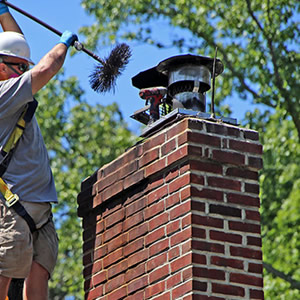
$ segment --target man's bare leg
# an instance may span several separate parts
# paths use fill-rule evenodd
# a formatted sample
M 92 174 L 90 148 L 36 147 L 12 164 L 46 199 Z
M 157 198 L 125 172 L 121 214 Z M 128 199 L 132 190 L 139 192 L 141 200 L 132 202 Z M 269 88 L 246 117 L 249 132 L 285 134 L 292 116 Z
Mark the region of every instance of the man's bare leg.
M 0 300 L 5 300 L 8 292 L 9 286 L 11 279 L 12 278 L 5 277 L 1 275 L 0 276 Z
M 48 300 L 48 283 L 49 275 L 48 271 L 39 264 L 33 261 L 29 275 L 25 281 L 24 292 L 24 300 Z

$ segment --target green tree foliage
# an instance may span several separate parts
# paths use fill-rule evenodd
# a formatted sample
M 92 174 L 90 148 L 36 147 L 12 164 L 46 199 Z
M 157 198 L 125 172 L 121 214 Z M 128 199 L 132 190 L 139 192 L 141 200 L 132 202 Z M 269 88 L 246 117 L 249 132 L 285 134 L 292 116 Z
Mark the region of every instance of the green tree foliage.
M 39 106 L 36 114 L 40 125 L 49 154 L 54 175 L 60 204 L 54 206 L 54 215 L 60 243 L 58 262 L 51 282 L 50 293 L 50 299 L 64 300 L 66 296 L 71 295 L 77 299 L 83 299 L 82 254 L 82 231 L 81 220 L 77 215 L 77 196 L 80 190 L 80 184 L 83 179 L 94 173 L 96 169 L 111 161 L 134 143 L 134 137 L 128 129 L 116 104 L 106 106 L 89 104 L 83 99 L 84 95 L 75 78 L 64 79 L 62 73 L 48 84 L 46 88 L 40 91 L 38 96 Z
M 217 82 L 219 87 L 216 93 L 216 101 L 219 107 L 224 99 L 238 96 L 240 100 L 255 104 L 262 104 L 263 111 L 247 112 L 243 124 L 259 131 L 264 148 L 264 167 L 260 175 L 262 208 L 264 265 L 265 269 L 265 299 L 299 299 L 300 270 L 299 266 L 300 256 L 299 234 L 300 220 L 299 204 L 300 174 L 300 104 L 299 65 L 300 25 L 299 27 L 300 2 L 295 0 L 176 0 L 172 1 L 158 0 L 154 1 L 146 0 L 110 0 L 81 0 L 82 5 L 88 13 L 94 16 L 97 21 L 93 26 L 82 28 L 81 32 L 86 35 L 89 47 L 94 47 L 99 43 L 107 44 L 119 39 L 151 44 L 161 48 L 178 47 L 179 51 L 213 56 L 215 48 L 218 47 L 218 56 L 225 64 L 225 71 Z M 168 33 L 161 33 L 169 28 Z

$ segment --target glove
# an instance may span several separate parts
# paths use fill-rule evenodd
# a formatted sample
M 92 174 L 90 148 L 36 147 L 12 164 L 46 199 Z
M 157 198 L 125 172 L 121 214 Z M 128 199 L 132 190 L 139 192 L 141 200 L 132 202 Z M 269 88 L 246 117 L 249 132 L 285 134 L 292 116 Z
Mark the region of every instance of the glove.
M 67 30 L 61 35 L 61 37 L 59 43 L 63 43 L 64 44 L 69 48 L 69 47 L 74 45 L 74 42 L 78 40 L 78 39 L 77 35 Z
M 5 14 L 3 13 L 9 12 L 7 5 L 6 6 L 5 1 L 1 1 L 0 4 L 0 15 Z

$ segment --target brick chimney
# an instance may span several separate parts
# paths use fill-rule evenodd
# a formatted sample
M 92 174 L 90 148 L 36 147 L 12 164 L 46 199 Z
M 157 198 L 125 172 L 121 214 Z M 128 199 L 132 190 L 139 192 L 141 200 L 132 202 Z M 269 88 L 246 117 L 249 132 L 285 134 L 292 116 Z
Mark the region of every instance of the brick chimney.
M 83 182 L 78 197 L 78 214 L 83 220 L 83 266 L 85 299 L 115 300 L 120 299 L 187 300 L 264 299 L 263 289 L 261 237 L 260 225 L 258 172 L 262 165 L 262 147 L 259 141 L 257 132 L 220 122 L 214 122 L 189 116 L 178 117 L 159 131 L 137 144 L 115 160 L 101 168 Z

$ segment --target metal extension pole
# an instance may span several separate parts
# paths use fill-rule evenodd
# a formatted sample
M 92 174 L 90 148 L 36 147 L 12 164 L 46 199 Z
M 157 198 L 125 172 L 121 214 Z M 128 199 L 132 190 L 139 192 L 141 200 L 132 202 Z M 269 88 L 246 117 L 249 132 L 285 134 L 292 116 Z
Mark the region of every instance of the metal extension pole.
M 63 33 L 53 27 L 34 16 L 30 14 L 22 9 L 8 2 L 9 1 L 2 0 L 1 2 L 5 3 L 7 6 L 17 11 L 22 14 L 41 25 L 59 36 L 63 35 L 61 34 Z M 89 50 L 84 47 L 84 45 L 77 41 L 76 41 L 74 45 L 75 47 L 78 51 L 82 51 L 84 52 L 99 62 L 100 62 L 103 66 L 105 62 L 98 56 Z

